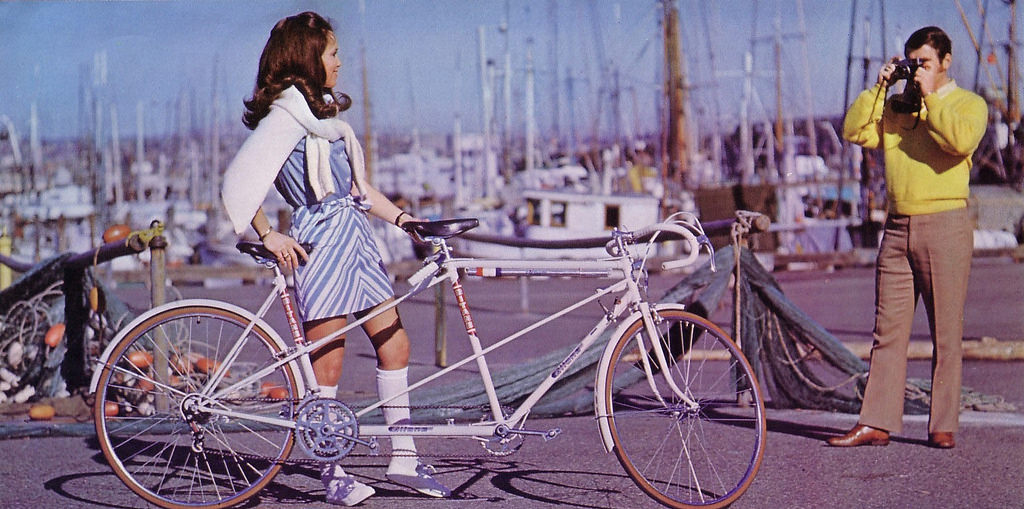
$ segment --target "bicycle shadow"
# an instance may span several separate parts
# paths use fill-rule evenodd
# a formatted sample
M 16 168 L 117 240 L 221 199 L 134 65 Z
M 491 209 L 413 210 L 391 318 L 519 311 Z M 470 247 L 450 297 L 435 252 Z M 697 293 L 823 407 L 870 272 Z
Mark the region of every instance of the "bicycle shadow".
M 475 503 L 520 505 L 526 501 L 555 506 L 597 509 L 621 506 L 622 490 L 607 487 L 611 484 L 621 484 L 625 490 L 636 488 L 626 475 L 586 469 L 564 470 L 537 468 L 528 462 L 495 460 L 488 458 L 449 459 L 432 461 L 440 481 L 449 483 L 453 479 L 465 479 L 457 484 L 449 484 L 453 495 L 447 499 L 432 499 L 407 488 L 390 482 L 383 476 L 386 465 L 378 461 L 371 463 L 347 460 L 344 465 L 347 473 L 376 490 L 373 500 L 385 505 L 390 501 L 393 505 L 405 507 L 409 504 L 425 504 L 435 500 L 439 503 Z M 277 478 L 255 497 L 261 503 L 276 507 L 313 505 L 324 502 L 324 491 L 320 486 L 319 468 L 311 465 L 286 465 Z M 304 491 L 294 488 L 296 484 L 316 486 L 313 490 Z

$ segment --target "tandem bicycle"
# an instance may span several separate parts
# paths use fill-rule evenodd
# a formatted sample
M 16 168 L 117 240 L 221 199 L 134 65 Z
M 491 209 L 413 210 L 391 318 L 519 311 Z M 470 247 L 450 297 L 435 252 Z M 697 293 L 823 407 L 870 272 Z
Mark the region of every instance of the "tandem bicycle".
M 407 394 L 473 363 L 487 400 L 482 417 L 456 412 L 450 417 L 389 427 L 369 418 L 390 399 L 355 408 L 340 400 L 320 397 L 309 353 L 373 317 L 373 313 L 316 342 L 305 341 L 284 274 L 260 243 L 239 242 L 237 248 L 274 273 L 272 290 L 256 312 L 216 299 L 177 300 L 148 310 L 121 330 L 98 359 L 89 390 L 96 395 L 94 418 L 99 445 L 117 477 L 142 498 L 161 507 L 228 507 L 246 502 L 269 483 L 298 447 L 312 461 L 339 461 L 358 447 L 375 454 L 382 438 L 404 435 L 419 439 L 439 437 L 480 441 L 490 453 L 506 454 L 532 436 L 548 441 L 560 434 L 560 429 L 533 429 L 528 426 L 531 409 L 589 348 L 602 348 L 594 379 L 594 413 L 603 449 L 615 454 L 628 476 L 651 498 L 670 508 L 723 507 L 737 500 L 752 483 L 764 455 L 766 432 L 765 408 L 756 376 L 740 349 L 720 327 L 678 304 L 647 301 L 647 263 L 656 241 L 681 240 L 683 257 L 662 263 L 665 271 L 695 263 L 702 248 L 715 256 L 697 217 L 680 212 L 661 222 L 636 231 L 615 230 L 605 248 L 609 256 L 583 260 L 529 260 L 456 257 L 447 241 L 479 225 L 476 218 L 407 223 L 408 231 L 437 248 L 408 280 L 411 290 L 375 311 L 387 310 L 430 288 L 450 285 L 473 353 L 409 385 Z M 479 336 L 461 281 L 463 275 L 589 277 L 611 280 L 589 296 L 486 346 Z M 603 311 L 597 323 L 530 393 L 513 408 L 499 400 L 486 356 L 581 307 L 597 303 Z M 289 330 L 282 336 L 264 318 L 276 301 L 283 307 Z

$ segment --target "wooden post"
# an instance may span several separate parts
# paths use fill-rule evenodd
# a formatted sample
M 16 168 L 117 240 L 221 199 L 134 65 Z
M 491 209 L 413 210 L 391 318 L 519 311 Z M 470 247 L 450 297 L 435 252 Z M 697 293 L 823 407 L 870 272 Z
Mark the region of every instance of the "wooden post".
M 166 303 L 166 254 L 167 240 L 161 235 L 157 235 L 150 240 L 149 245 L 150 250 L 151 302 L 153 308 Z M 154 362 L 155 377 L 158 382 L 169 385 L 170 352 L 172 351 L 169 339 L 162 328 L 155 329 Z M 170 402 L 168 398 L 157 395 L 154 404 L 158 412 L 166 412 L 170 410 Z M 159 225 L 159 221 L 154 221 L 150 227 L 155 227 Z
M 687 143 L 685 109 L 686 94 L 684 78 L 681 67 L 682 58 L 679 35 L 678 12 L 674 2 L 664 1 L 663 5 L 665 21 L 664 36 L 666 67 L 665 91 L 669 110 L 668 114 L 665 145 L 665 165 L 662 178 L 684 183 L 687 170 L 687 154 L 689 149 Z
M 445 288 L 440 284 L 435 287 L 435 366 L 442 368 L 447 367 L 446 320 L 445 299 Z
M 528 314 L 530 310 L 529 301 L 529 291 L 528 287 L 529 279 L 527 276 L 519 276 L 520 290 L 520 309 L 523 314 Z M 525 259 L 525 248 L 520 248 L 520 258 Z
M 0 234 L 0 255 L 11 257 L 13 245 L 12 239 L 8 234 L 6 227 L 5 227 L 2 234 Z M 6 264 L 0 263 L 0 291 L 10 286 L 13 281 L 13 276 L 12 269 L 8 266 Z

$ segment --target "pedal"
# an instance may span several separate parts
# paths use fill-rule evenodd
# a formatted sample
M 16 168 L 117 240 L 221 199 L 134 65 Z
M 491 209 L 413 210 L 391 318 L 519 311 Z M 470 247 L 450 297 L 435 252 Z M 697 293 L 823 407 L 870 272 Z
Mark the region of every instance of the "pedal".
M 560 435 L 562 431 L 560 428 L 553 428 L 546 431 L 521 429 L 509 429 L 507 434 L 516 434 L 526 436 L 540 436 L 546 441 L 550 441 Z

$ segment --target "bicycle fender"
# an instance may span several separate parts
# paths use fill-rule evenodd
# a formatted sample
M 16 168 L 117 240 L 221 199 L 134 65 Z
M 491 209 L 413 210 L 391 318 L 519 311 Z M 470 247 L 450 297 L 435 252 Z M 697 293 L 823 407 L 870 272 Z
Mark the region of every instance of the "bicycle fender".
M 610 410 L 605 404 L 604 397 L 606 386 L 611 381 L 607 379 L 606 373 L 611 361 L 615 345 L 615 341 L 608 341 L 598 366 L 595 377 L 595 389 L 594 393 L 595 405 L 595 415 L 598 423 L 601 442 L 606 452 L 612 452 L 614 445 L 612 440 L 609 422 Z M 633 322 L 642 318 L 641 312 L 637 311 L 626 317 L 613 333 L 612 338 L 619 338 Z M 675 309 L 685 312 L 685 305 L 673 303 L 659 303 L 652 306 L 655 311 Z
M 229 303 L 208 299 L 186 299 L 171 302 L 155 307 L 141 314 L 125 326 L 120 329 L 96 361 L 96 365 L 92 375 L 89 387 L 89 394 L 95 393 L 97 388 L 102 367 L 108 364 L 109 358 L 115 348 L 125 336 L 141 323 L 162 312 L 179 308 L 195 306 L 215 307 L 224 309 L 238 314 L 248 320 L 257 322 L 255 326 L 262 328 L 281 350 L 287 349 L 287 345 L 272 327 L 263 320 L 258 318 L 250 311 Z M 299 387 L 299 394 L 304 394 L 305 390 L 304 383 L 300 376 L 296 380 Z

